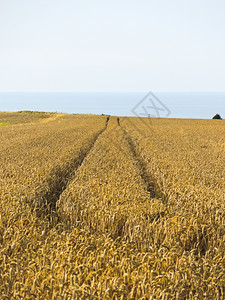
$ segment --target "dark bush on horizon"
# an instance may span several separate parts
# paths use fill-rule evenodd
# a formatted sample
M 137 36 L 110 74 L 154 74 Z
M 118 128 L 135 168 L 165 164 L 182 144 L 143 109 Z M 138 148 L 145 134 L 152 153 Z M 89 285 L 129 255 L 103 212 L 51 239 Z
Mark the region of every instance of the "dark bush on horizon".
M 222 116 L 221 118 L 220 114 L 216 114 L 212 119 L 217 119 L 222 120 Z

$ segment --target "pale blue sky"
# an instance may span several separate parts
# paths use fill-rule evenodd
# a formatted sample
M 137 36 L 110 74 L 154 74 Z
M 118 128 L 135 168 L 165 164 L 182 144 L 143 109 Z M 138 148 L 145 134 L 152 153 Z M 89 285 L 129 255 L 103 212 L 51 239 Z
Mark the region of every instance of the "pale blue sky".
M 121 92 L 167 91 L 208 92 L 225 91 L 225 0 L 219 0 L 126 0 L 79 0 L 0 0 L 0 91 L 50 91 Z

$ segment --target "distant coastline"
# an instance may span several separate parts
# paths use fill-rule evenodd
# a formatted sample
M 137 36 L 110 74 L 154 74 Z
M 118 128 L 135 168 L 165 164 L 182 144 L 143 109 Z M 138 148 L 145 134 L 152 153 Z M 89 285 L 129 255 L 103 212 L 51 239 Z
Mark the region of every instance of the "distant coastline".
M 29 92 L 25 93 L 18 92 L 14 93 L 10 92 L 0 92 L 0 111 L 21 111 L 25 110 L 53 112 L 73 113 L 86 114 L 105 114 L 123 116 L 134 116 L 132 109 L 145 97 L 146 93 L 121 93 L 117 92 L 113 93 L 80 93 L 76 92 L 60 93 L 43 92 L 33 93 Z M 180 92 L 174 93 L 176 92 L 157 92 L 155 94 L 166 107 L 171 111 L 170 118 L 189 118 L 210 119 L 217 113 L 221 114 L 222 117 L 225 117 L 225 92 L 211 93 L 202 92 L 196 93 Z

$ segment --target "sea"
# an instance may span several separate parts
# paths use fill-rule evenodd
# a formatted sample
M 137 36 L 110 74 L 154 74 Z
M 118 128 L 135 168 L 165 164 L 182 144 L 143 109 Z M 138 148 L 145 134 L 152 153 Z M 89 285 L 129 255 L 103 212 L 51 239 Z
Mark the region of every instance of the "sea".
M 180 118 L 211 119 L 215 114 L 219 114 L 225 118 L 225 92 L 210 93 L 202 92 L 185 92 L 132 92 L 97 92 L 93 93 L 79 92 L 23 92 L 0 92 L 0 111 L 11 111 L 11 112 L 27 110 L 35 111 L 58 112 L 73 114 L 89 114 L 125 116 L 138 116 Z

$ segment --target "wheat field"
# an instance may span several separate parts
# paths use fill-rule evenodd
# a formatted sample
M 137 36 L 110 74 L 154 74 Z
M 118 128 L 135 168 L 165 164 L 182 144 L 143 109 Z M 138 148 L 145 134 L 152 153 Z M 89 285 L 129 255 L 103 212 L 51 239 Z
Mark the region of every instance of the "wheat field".
M 225 121 L 97 116 L 93 115 L 74 115 L 50 113 L 22 112 L 18 113 L 0 113 L 0 282 L 0 299 L 174 299 L 225 299 L 225 136 Z

